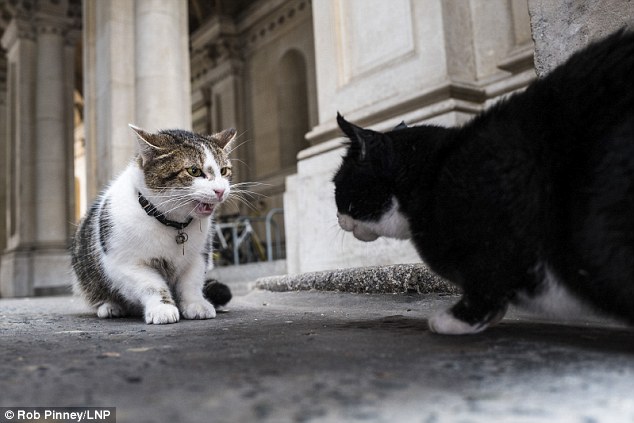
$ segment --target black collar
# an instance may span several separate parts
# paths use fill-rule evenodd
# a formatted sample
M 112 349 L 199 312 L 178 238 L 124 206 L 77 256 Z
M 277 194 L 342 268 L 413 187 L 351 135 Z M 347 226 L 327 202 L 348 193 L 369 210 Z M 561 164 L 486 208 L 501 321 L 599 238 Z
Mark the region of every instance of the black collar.
M 151 216 L 157 219 L 161 223 L 166 226 L 172 227 L 177 229 L 182 230 L 188 226 L 191 222 L 194 219 L 190 217 L 187 221 L 182 223 L 170 220 L 165 217 L 162 213 L 157 210 L 155 206 L 150 203 L 139 191 L 138 193 L 138 200 L 140 204 L 149 217 Z

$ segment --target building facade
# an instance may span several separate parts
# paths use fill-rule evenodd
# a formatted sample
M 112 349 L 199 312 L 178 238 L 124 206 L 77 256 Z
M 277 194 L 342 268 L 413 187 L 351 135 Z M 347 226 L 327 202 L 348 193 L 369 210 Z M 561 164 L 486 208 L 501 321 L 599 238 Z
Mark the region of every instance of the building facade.
M 135 140 L 127 125 L 131 123 L 152 130 L 176 126 L 210 134 L 230 126 L 239 129 L 238 148 L 233 152 L 238 182 L 254 181 L 249 207 L 239 203 L 224 208 L 224 215 L 262 215 L 273 208 L 283 208 L 287 270 L 292 273 L 347 267 L 419 261 L 409 243 L 383 240 L 366 245 L 343 233 L 337 228 L 332 179 L 343 153 L 340 134 L 334 121 L 338 110 L 353 122 L 380 130 L 390 128 L 404 119 L 409 125 L 430 122 L 445 125 L 460 125 L 501 97 L 525 87 L 535 76 L 527 0 L 225 0 L 209 1 L 197 0 L 0 0 L 1 55 L 0 62 L 0 170 L 0 235 L 0 297 L 43 294 L 66 288 L 70 281 L 67 245 L 80 214 L 110 179 L 126 166 L 135 151 Z

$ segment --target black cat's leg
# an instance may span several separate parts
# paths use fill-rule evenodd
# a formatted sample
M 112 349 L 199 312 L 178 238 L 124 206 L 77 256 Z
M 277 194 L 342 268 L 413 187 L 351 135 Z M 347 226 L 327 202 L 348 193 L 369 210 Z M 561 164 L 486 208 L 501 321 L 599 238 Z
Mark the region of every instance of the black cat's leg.
M 431 331 L 435 333 L 452 335 L 473 334 L 481 332 L 488 327 L 497 323 L 503 318 L 507 310 L 508 300 L 495 297 L 485 297 L 465 294 L 458 303 L 446 310 L 437 313 L 429 319 L 429 327 Z

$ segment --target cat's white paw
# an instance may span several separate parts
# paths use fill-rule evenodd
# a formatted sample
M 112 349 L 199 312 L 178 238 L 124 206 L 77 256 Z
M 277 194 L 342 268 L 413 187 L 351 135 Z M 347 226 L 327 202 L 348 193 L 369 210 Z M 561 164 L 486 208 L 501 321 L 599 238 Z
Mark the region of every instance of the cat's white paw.
M 146 307 L 145 312 L 145 322 L 148 324 L 166 324 L 175 323 L 179 321 L 179 311 L 177 307 L 171 304 L 165 304 L 162 303 Z
M 216 310 L 212 304 L 205 300 L 201 300 L 199 301 L 181 304 L 181 308 L 182 314 L 185 319 L 211 319 L 216 317 Z
M 474 334 L 485 330 L 488 326 L 488 324 L 475 325 L 471 325 L 458 319 L 448 310 L 444 310 L 433 315 L 428 321 L 429 328 L 432 332 L 440 334 L 453 335 Z
M 123 309 L 119 304 L 109 302 L 105 302 L 97 308 L 97 316 L 100 318 L 111 318 L 120 317 L 125 314 Z

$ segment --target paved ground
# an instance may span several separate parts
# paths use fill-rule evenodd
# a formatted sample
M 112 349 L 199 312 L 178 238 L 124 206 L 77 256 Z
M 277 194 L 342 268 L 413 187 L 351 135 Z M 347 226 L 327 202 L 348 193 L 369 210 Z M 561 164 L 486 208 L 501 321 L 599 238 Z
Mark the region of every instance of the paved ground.
M 256 291 L 230 302 L 230 311 L 211 321 L 185 321 L 174 325 L 152 326 L 135 319 L 101 320 L 86 312 L 78 300 L 67 297 L 0 300 L 0 406 L 117 406 L 117 422 L 580 422 L 634 422 L 634 331 L 593 321 L 568 325 L 540 322 L 515 314 L 481 335 L 465 337 L 447 337 L 430 334 L 425 321 L 434 309 L 445 306 L 454 299 L 437 295 L 375 295 L 310 292 L 275 293 Z

